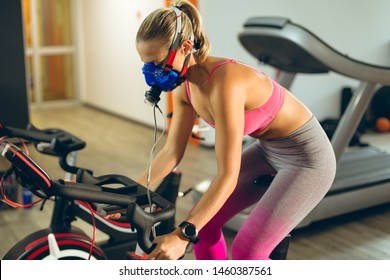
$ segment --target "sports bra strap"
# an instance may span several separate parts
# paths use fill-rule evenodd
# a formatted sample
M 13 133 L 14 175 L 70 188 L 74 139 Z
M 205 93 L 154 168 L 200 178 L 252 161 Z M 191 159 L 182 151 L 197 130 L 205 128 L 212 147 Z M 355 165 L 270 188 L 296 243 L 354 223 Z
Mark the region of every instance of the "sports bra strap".
M 191 95 L 190 90 L 189 83 L 186 79 L 185 83 L 186 91 L 188 100 L 191 105 L 192 105 Z
M 213 67 L 210 72 L 208 77 L 208 81 L 210 81 L 212 75 L 217 68 L 225 64 L 232 63 L 237 63 L 237 61 L 233 59 L 228 59 L 230 60 L 225 60 L 221 62 L 220 62 Z

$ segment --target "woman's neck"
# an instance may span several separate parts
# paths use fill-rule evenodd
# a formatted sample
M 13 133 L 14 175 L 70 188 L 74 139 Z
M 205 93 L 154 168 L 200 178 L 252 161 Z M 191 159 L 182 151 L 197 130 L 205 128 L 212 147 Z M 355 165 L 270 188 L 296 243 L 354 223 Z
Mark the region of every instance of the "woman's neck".
M 206 67 L 208 58 L 206 58 L 206 60 L 201 63 L 196 62 L 193 56 L 192 56 L 190 60 L 188 71 L 186 77 L 187 75 L 187 81 L 194 84 L 199 86 L 200 85 L 207 81 L 207 78 L 209 74 L 209 72 Z

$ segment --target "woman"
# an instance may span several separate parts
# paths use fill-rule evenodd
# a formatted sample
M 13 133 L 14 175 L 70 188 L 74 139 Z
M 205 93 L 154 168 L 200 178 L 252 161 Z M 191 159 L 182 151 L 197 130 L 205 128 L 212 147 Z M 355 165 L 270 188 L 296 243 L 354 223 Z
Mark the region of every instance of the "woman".
M 215 149 L 217 164 L 217 174 L 210 186 L 185 220 L 174 232 L 155 238 L 157 246 L 149 256 L 150 259 L 177 259 L 183 255 L 189 242 L 195 243 L 194 250 L 197 259 L 228 259 L 228 254 L 221 227 L 236 214 L 250 206 L 256 204 L 232 243 L 231 259 L 267 259 L 274 248 L 320 201 L 329 189 L 334 179 L 336 166 L 334 154 L 328 138 L 311 112 L 287 90 L 262 73 L 234 60 L 210 56 L 210 44 L 202 29 L 200 14 L 189 1 L 175 1 L 172 7 L 159 9 L 151 13 L 142 23 L 137 34 L 136 47 L 141 59 L 145 64 L 143 70 L 147 83 L 159 91 L 173 91 L 173 103 L 174 113 L 166 143 L 152 163 L 153 176 L 150 183 L 156 183 L 166 176 L 182 159 L 195 120 L 198 115 L 215 128 Z M 259 140 L 242 154 L 242 139 L 244 135 L 249 135 Z M 271 185 L 259 185 L 253 183 L 256 177 L 274 174 Z M 138 181 L 142 184 L 146 183 L 146 171 Z

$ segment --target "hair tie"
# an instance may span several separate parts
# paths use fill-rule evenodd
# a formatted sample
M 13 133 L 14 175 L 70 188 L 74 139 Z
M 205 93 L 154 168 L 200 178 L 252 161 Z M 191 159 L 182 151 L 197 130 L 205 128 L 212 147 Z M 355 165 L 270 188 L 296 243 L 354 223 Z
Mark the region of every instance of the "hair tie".
M 199 41 L 195 41 L 194 44 L 194 48 L 197 50 L 199 50 L 201 46 L 201 42 Z

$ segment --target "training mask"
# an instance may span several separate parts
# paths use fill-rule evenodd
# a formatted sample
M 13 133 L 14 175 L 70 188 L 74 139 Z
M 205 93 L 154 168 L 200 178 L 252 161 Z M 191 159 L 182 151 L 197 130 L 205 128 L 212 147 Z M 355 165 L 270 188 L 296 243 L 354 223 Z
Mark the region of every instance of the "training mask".
M 168 92 L 173 90 L 183 82 L 184 78 L 178 71 L 172 70 L 168 71 L 162 67 L 156 66 L 154 63 L 150 62 L 149 63 L 145 63 L 142 69 L 142 73 L 144 74 L 146 83 L 150 86 L 157 86 L 163 91 Z
M 146 82 L 152 88 L 145 93 L 145 102 L 151 104 L 156 104 L 160 99 L 161 90 L 162 91 L 168 92 L 173 90 L 181 84 L 185 79 L 185 75 L 187 71 L 190 58 L 191 54 L 188 54 L 185 59 L 181 72 L 172 69 L 173 67 L 172 65 L 181 42 L 182 14 L 180 7 L 172 6 L 172 10 L 176 13 L 176 29 L 173 41 L 170 47 L 165 66 L 163 67 L 156 66 L 153 62 L 145 63 L 142 69 L 142 73 L 144 74 Z M 193 32 L 190 38 L 193 42 L 194 38 Z

